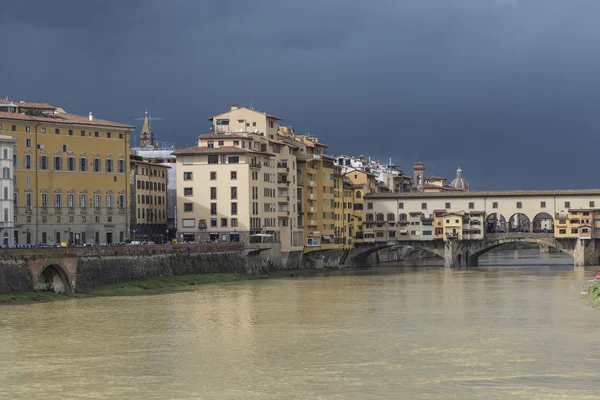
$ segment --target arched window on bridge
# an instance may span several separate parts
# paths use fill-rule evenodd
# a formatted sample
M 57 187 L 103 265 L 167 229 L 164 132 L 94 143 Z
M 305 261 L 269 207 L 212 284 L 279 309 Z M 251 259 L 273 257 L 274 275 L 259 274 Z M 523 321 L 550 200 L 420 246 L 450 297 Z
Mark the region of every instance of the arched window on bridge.
M 500 214 L 492 213 L 486 219 L 486 233 L 505 233 L 507 230 L 506 221 L 505 217 Z
M 518 232 L 522 233 L 525 232 L 531 232 L 531 222 L 528 216 L 522 213 L 517 213 L 512 215 L 509 219 L 509 232 L 517 233 Z
M 554 233 L 554 219 L 549 213 L 543 212 L 536 215 L 533 220 L 533 232 L 536 233 L 546 234 L 550 234 Z

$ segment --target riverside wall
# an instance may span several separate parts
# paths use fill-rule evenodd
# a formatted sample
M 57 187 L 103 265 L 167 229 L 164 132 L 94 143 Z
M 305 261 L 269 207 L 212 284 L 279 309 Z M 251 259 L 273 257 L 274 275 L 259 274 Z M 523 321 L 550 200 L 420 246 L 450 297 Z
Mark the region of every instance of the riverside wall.
M 302 251 L 282 255 L 278 243 L 249 248 L 237 243 L 209 244 L 167 246 L 132 246 L 95 248 L 5 249 L 0 255 L 0 294 L 38 290 L 51 290 L 59 279 L 68 292 L 85 292 L 105 285 L 122 283 L 129 281 L 177 275 L 213 273 L 263 274 L 273 271 L 299 268 L 302 255 Z
M 5 249 L 0 252 L 0 294 L 41 290 L 56 290 L 72 292 L 84 292 L 103 286 L 131 281 L 177 275 L 213 273 L 266 274 L 272 271 L 289 270 L 300 268 L 314 268 L 356 266 L 351 260 L 362 249 L 354 250 L 335 249 L 305 253 L 301 251 L 282 253 L 278 243 L 274 243 L 245 247 L 240 243 L 225 243 L 223 244 L 204 244 L 182 245 L 66 248 L 24 249 Z M 423 258 L 422 252 L 411 250 L 395 251 L 382 251 L 373 255 L 374 260 L 367 265 L 373 265 L 383 262 L 389 262 Z

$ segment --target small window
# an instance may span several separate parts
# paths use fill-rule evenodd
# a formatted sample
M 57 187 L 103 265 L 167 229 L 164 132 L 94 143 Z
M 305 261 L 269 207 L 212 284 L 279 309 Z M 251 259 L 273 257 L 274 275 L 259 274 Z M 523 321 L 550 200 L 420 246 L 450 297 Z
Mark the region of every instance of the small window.
M 516 202 L 516 208 L 521 209 L 522 207 L 522 202 Z
M 193 188 L 189 187 L 190 188 L 184 188 L 184 196 L 192 196 L 193 194 Z
M 221 146 L 225 145 L 224 144 L 224 141 L 220 140 L 219 142 L 218 140 L 218 145 Z
M 30 132 L 31 130 L 30 126 L 26 126 L 26 132 Z
M 445 208 L 448 209 L 452 208 L 451 207 L 451 203 L 450 202 L 446 202 L 445 204 Z
M 237 172 L 235 171 L 231 171 L 231 180 L 237 180 Z
M 541 201 L 540 206 L 540 208 L 546 208 L 546 203 L 545 201 Z
M 123 135 L 121 132 L 119 135 L 119 139 L 123 139 Z
M 94 135 L 95 137 L 99 137 L 99 132 L 97 131 L 95 131 Z
M 211 227 L 217 227 L 217 219 L 211 219 Z
M 492 204 L 492 208 L 495 209 L 499 208 L 498 207 L 498 202 L 493 202 Z
M 422 209 L 425 210 L 427 209 L 427 203 L 422 203 L 421 206 Z
M 401 202 L 399 203 L 398 204 L 398 208 L 400 209 L 404 209 L 404 204 L 405 203 Z
M 12 125 L 11 129 L 14 133 L 15 131 L 16 133 L 17 127 L 16 125 Z M 43 127 L 42 129 L 44 129 Z
M 570 207 L 570 203 L 571 202 L 568 201 L 564 202 L 564 205 L 565 209 L 569 209 Z
M 60 128 L 56 128 L 55 130 L 55 134 L 60 134 Z
M 44 127 L 41 128 L 41 133 L 46 133 L 46 128 Z
M 374 203 L 371 202 L 367 203 L 367 209 L 368 209 L 372 210 L 373 208 L 373 204 Z
M 25 139 L 25 147 L 32 147 L 32 139 Z
M 184 180 L 192 180 L 192 172 L 184 172 Z
M 210 203 L 210 211 L 211 215 L 217 215 L 217 203 Z
M 71 136 L 73 136 L 73 131 L 71 128 L 69 131 L 68 129 L 68 134 Z
M 184 203 L 184 212 L 192 212 L 193 210 L 193 203 Z
M 216 180 L 217 178 L 217 173 L 215 171 L 211 171 L 210 174 L 210 180 Z
M 80 134 L 81 136 L 85 136 L 85 131 L 83 130 L 81 130 Z
M 473 209 L 475 208 L 474 203 L 475 202 L 469 202 L 469 209 Z
M 107 138 L 111 138 L 111 132 L 107 132 Z
M 589 207 L 592 208 L 596 207 L 595 206 L 595 202 L 594 201 L 590 201 L 589 203 Z
M 210 190 L 210 199 L 212 200 L 216 200 L 217 198 L 217 188 L 215 187 L 211 187 Z

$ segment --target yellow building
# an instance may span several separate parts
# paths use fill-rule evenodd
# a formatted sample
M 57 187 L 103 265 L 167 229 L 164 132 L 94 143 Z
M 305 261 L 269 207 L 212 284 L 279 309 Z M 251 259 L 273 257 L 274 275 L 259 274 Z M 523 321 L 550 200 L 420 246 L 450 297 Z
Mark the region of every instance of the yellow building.
M 130 165 L 131 208 L 130 239 L 140 241 L 152 241 L 156 243 L 165 243 L 167 239 L 167 174 L 169 167 L 161 164 L 145 161 L 141 157 L 131 156 Z
M 301 135 L 295 135 L 292 130 L 287 127 L 280 127 L 279 135 L 283 140 L 292 141 L 298 146 L 295 153 L 298 164 L 297 169 L 297 179 L 300 184 L 299 188 L 302 213 L 301 223 L 304 228 L 305 244 L 305 252 L 338 248 L 335 241 L 335 213 L 334 164 L 333 157 L 326 155 L 327 146 L 319 142 L 316 137 Z
M 15 176 L 14 200 L 15 204 L 15 241 L 20 244 L 37 243 L 56 244 L 111 243 L 124 241 L 129 231 L 128 200 L 129 194 L 128 168 L 129 162 L 129 136 L 134 127 L 130 125 L 96 119 L 92 113 L 87 116 L 72 115 L 47 103 L 14 102 L 7 99 L 0 99 L 0 134 L 14 137 L 17 141 L 13 157 Z
M 343 233 L 346 246 L 350 248 L 354 246 L 355 238 L 358 228 L 362 222 L 355 218 L 354 213 L 354 186 L 349 182 L 348 178 L 344 176 L 343 179 L 343 200 L 342 204 L 344 223 Z
M 465 216 L 464 210 L 459 212 L 450 212 L 444 216 L 444 240 L 452 239 L 463 240 L 463 228 Z
M 346 173 L 345 175 L 352 187 L 353 197 L 352 201 L 353 205 L 353 211 L 355 243 L 370 243 L 375 242 L 375 232 L 373 228 L 373 221 L 365 222 L 365 207 L 364 196 L 368 194 L 377 193 L 378 189 L 377 182 L 374 175 L 360 170 L 354 170 Z

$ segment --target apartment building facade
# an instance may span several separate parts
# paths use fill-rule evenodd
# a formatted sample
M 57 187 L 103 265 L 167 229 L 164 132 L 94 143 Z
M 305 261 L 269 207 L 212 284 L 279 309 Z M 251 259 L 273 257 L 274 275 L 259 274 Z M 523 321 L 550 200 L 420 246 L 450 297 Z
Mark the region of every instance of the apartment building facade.
M 335 224 L 336 218 L 334 171 L 334 161 L 332 157 L 326 154 L 327 146 L 319 141 L 316 137 L 305 135 L 297 135 L 287 127 L 280 127 L 279 135 L 285 142 L 296 145 L 295 153 L 298 165 L 296 175 L 300 183 L 299 196 L 302 200 L 301 206 L 302 212 L 301 220 L 303 224 L 305 240 L 304 247 L 304 252 L 333 249 L 339 247 L 336 243 L 336 228 Z
M 152 241 L 156 243 L 165 243 L 168 239 L 168 211 L 167 207 L 168 201 L 167 191 L 168 187 L 168 166 L 157 163 L 145 161 L 141 157 L 131 156 L 130 165 L 130 213 L 131 219 L 129 236 L 132 240 L 143 241 Z
M 0 134 L 16 138 L 13 157 L 14 177 L 14 241 L 20 244 L 57 244 L 110 243 L 124 241 L 129 231 L 128 199 L 129 191 L 128 173 L 129 157 L 129 136 L 134 126 L 98 119 L 91 113 L 87 116 L 75 115 L 46 103 L 17 102 L 0 98 Z
M 173 151 L 177 161 L 177 200 L 178 240 L 187 242 L 196 241 L 279 241 L 284 252 L 302 250 L 304 240 L 303 229 L 298 226 L 297 207 L 297 161 L 294 153 L 298 147 L 278 139 L 277 128 L 279 118 L 253 109 L 232 105 L 230 110 L 209 119 L 212 123 L 211 132 L 198 136 L 198 146 Z
M 0 180 L 1 193 L 0 202 L 0 235 L 2 248 L 18 244 L 19 237 L 17 232 L 15 235 L 14 226 L 14 199 L 14 181 L 13 158 L 13 151 L 17 141 L 13 137 L 5 135 L 0 135 L 0 167 L 3 171 Z

